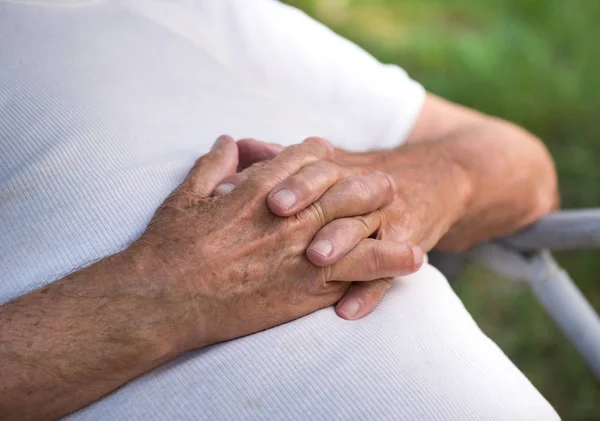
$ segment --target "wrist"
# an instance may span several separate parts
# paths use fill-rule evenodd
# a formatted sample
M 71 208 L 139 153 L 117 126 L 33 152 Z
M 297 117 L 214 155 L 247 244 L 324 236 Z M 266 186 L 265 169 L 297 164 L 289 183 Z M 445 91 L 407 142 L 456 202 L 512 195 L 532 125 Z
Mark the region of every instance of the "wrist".
M 203 294 L 198 291 L 198 273 L 191 277 L 178 268 L 176 259 L 168 256 L 161 247 L 146 241 L 142 238 L 123 251 L 123 265 L 127 267 L 127 277 L 135 282 L 133 293 L 141 297 L 142 314 L 146 315 L 151 312 L 148 327 L 148 335 L 163 354 L 175 356 L 193 349 L 201 348 L 211 344 L 210 325 L 206 316 L 208 310 L 204 307 L 210 303 Z M 194 278 L 193 286 L 188 278 Z
M 91 286 L 89 294 L 104 297 L 106 312 L 114 315 L 114 327 L 118 335 L 122 340 L 130 343 L 132 352 L 140 352 L 139 365 L 152 366 L 170 359 L 188 350 L 184 347 L 181 325 L 177 320 L 182 318 L 181 306 L 177 306 L 174 295 L 167 287 L 168 279 L 163 279 L 155 269 L 155 264 L 152 260 L 152 254 L 146 249 L 135 245 L 104 259 L 84 270 L 89 272 L 84 278 L 89 278 Z

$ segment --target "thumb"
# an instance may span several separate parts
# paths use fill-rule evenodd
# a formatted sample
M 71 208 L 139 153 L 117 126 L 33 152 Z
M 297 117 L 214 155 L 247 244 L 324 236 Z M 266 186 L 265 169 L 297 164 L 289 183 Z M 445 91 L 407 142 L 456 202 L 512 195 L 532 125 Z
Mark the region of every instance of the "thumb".
M 197 159 L 194 165 L 180 186 L 179 190 L 184 190 L 202 198 L 209 197 L 214 189 L 222 179 L 235 173 L 238 165 L 238 149 L 235 142 L 230 136 L 222 135 L 216 141 L 209 152 Z
M 248 167 L 257 162 L 270 160 L 279 154 L 284 148 L 283 146 L 277 144 L 264 142 L 253 139 L 242 139 L 237 142 L 239 153 L 239 162 L 240 170 Z

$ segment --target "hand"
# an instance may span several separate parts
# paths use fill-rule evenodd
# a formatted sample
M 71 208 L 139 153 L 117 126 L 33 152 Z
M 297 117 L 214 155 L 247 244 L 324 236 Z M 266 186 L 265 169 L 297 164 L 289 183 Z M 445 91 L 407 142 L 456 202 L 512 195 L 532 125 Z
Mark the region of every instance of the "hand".
M 221 197 L 209 197 L 221 179 L 233 174 L 238 164 L 237 146 L 230 137 L 221 137 L 208 155 L 199 159 L 184 181 L 165 201 L 157 211 L 143 235 L 131 246 L 131 251 L 144 258 L 141 264 L 168 309 L 178 315 L 177 328 L 182 350 L 190 349 L 246 335 L 295 319 L 336 302 L 349 287 L 349 281 L 363 281 L 406 274 L 415 271 L 415 253 L 421 253 L 409 244 L 366 239 L 356 237 L 356 245 L 335 263 L 324 267 L 312 265 L 305 256 L 307 246 L 321 227 L 335 220 L 369 214 L 392 201 L 395 190 L 384 174 L 376 173 L 357 178 L 354 185 L 360 185 L 365 194 L 353 200 L 352 207 L 337 198 L 346 189 L 331 177 L 316 184 L 311 199 L 314 203 L 300 211 L 294 205 L 295 217 L 284 218 L 274 215 L 267 206 L 267 195 L 278 183 L 332 156 L 333 150 L 327 142 L 312 138 L 287 149 L 267 163 L 259 167 L 231 193 Z M 374 217 L 363 217 L 374 232 L 380 221 Z M 276 201 L 277 194 L 270 194 L 269 203 Z
M 281 202 L 269 200 L 269 207 L 275 215 L 292 216 L 317 197 L 314 186 L 315 181 L 332 174 L 337 177 L 362 175 L 384 168 L 398 182 L 397 194 L 391 204 L 378 211 L 376 239 L 415 244 L 427 251 L 435 246 L 458 218 L 463 214 L 468 200 L 470 185 L 461 167 L 448 159 L 440 159 L 444 154 L 429 147 L 405 148 L 396 150 L 376 151 L 364 153 L 352 153 L 336 150 L 332 162 L 306 167 L 274 188 L 273 193 L 281 191 L 293 192 L 296 202 L 292 207 L 283 206 Z M 316 235 L 307 251 L 307 257 L 314 265 L 323 266 L 335 263 L 370 227 L 365 227 L 364 216 L 336 220 L 325 227 Z M 389 279 L 379 279 L 372 282 L 354 284 L 338 305 L 336 310 L 340 316 L 349 319 L 363 317 L 374 308 L 390 286 Z M 266 143 L 251 139 L 245 139 L 238 142 L 241 169 L 273 158 L 284 149 L 281 145 Z M 246 177 L 243 172 L 227 178 L 217 189 L 222 193 L 231 190 Z M 349 188 L 344 195 L 338 195 L 338 201 L 351 205 L 358 190 Z M 454 237 L 453 245 L 461 244 Z M 358 309 L 355 315 L 349 309 Z
M 305 167 L 276 186 L 269 195 L 268 204 L 273 213 L 280 216 L 289 217 L 301 211 L 320 196 L 320 185 L 339 181 L 335 197 L 341 207 L 351 208 L 356 200 L 369 192 L 360 182 L 361 176 L 375 170 L 373 167 L 354 165 L 339 160 L 343 165 L 329 161 L 320 161 Z M 403 243 L 413 239 L 406 236 L 390 235 L 396 228 L 389 222 L 400 219 L 395 214 L 400 209 L 405 209 L 401 198 L 394 197 L 394 205 L 385 207 L 370 214 L 335 220 L 319 231 L 307 251 L 307 257 L 315 265 L 323 267 L 336 263 L 363 238 L 373 235 L 380 239 L 392 239 Z M 367 283 L 355 283 L 337 305 L 336 310 L 341 317 L 348 319 L 356 319 L 366 316 L 376 306 L 390 286 L 390 279 L 383 278 Z M 284 149 L 282 146 L 246 139 L 238 142 L 240 153 L 240 167 L 247 169 L 222 180 L 214 194 L 219 196 L 226 194 L 248 178 L 254 169 L 271 159 Z M 422 263 L 422 255 L 419 249 L 415 254 L 416 258 L 415 267 L 419 268 Z M 394 179 L 387 175 L 390 184 L 397 190 Z M 336 151 L 336 159 L 340 152 Z
M 425 251 L 429 251 L 443 238 L 453 224 L 464 214 L 471 191 L 471 185 L 462 167 L 451 159 L 444 156 L 443 145 L 420 145 L 399 148 L 395 150 L 385 150 L 360 153 L 351 153 L 336 149 L 332 162 L 345 169 L 347 174 L 364 174 L 383 169 L 397 181 L 397 194 L 392 203 L 381 210 L 382 216 L 381 224 L 376 238 L 393 241 L 410 242 L 419 246 Z M 240 154 L 240 168 L 244 168 L 255 163 L 271 159 L 283 150 L 283 146 L 250 139 L 243 139 L 238 142 Z M 290 187 L 302 201 L 313 196 L 312 187 L 306 183 L 297 183 L 293 179 L 274 189 L 285 188 L 285 184 L 289 183 Z M 276 215 L 287 216 L 294 213 L 284 209 L 276 203 L 270 201 L 269 206 Z M 315 264 L 326 263 L 317 255 L 309 252 L 308 257 Z M 338 232 L 345 232 L 352 220 L 340 222 Z M 453 246 L 462 244 L 453 237 Z M 320 232 L 313 243 L 322 239 Z M 302 179 L 302 171 L 296 176 Z M 360 287 L 367 288 L 367 284 Z

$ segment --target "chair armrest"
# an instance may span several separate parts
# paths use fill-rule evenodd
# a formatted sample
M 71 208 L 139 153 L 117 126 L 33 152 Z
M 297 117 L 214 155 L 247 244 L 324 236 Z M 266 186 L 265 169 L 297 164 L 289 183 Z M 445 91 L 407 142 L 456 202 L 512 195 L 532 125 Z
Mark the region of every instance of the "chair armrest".
M 579 210 L 560 211 L 549 214 L 530 226 L 512 235 L 498 240 L 509 247 L 522 251 L 534 251 L 542 249 L 561 250 L 600 248 L 600 209 L 583 209 Z

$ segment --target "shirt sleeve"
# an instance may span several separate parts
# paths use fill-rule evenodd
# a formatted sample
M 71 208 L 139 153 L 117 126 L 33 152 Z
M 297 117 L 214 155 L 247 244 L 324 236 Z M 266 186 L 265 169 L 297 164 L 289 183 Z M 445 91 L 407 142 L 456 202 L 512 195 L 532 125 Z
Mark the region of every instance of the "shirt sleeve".
M 222 59 L 236 64 L 254 84 L 274 95 L 281 96 L 286 101 L 293 101 L 300 118 L 310 119 L 318 135 L 328 138 L 337 146 L 350 150 L 364 150 L 396 147 L 406 139 L 422 108 L 425 96 L 424 88 L 409 77 L 403 69 L 395 65 L 382 64 L 358 46 L 338 35 L 299 10 L 274 0 L 222 0 L 218 22 L 230 22 L 223 30 L 224 47 L 220 52 Z

